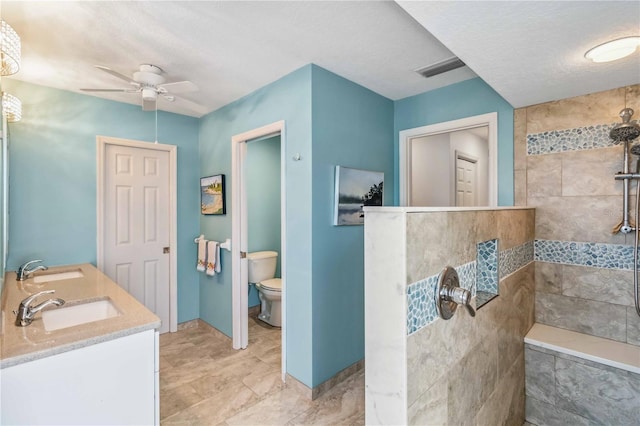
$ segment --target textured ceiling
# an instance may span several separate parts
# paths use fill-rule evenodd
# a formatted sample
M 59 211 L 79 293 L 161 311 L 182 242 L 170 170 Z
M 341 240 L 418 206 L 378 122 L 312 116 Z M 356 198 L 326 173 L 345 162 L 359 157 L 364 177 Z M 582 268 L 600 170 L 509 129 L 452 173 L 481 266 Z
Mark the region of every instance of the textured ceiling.
M 198 117 L 229 103 L 309 63 L 314 63 L 394 100 L 462 81 L 479 75 L 512 105 L 518 107 L 600 91 L 640 82 L 640 53 L 609 64 L 593 64 L 582 56 L 588 48 L 610 39 L 627 35 L 640 35 L 640 1 L 464 1 L 340 1 L 238 1 L 174 1 L 42 2 L 2 0 L 2 17 L 19 32 L 23 42 L 23 61 L 21 71 L 11 78 L 76 92 L 83 87 L 125 88 L 128 84 L 93 67 L 101 64 L 129 76 L 143 63 L 151 63 L 165 70 L 169 81 L 190 80 L 201 89 L 182 96 L 204 106 L 200 111 L 189 110 L 177 100 L 173 103 L 159 102 L 160 109 Z M 413 70 L 444 60 L 455 53 L 469 66 L 429 79 L 418 76 Z M 134 94 L 106 93 L 100 97 L 139 105 L 140 99 Z
M 427 2 L 397 1 L 403 8 L 459 57 L 513 106 L 519 107 L 611 89 L 640 82 L 640 52 L 615 62 L 595 64 L 583 57 L 584 53 L 594 46 L 613 39 L 640 34 L 640 0 L 628 1 L 527 1 Z
M 426 80 L 412 70 L 450 58 L 453 54 L 393 2 L 210 2 L 159 1 L 71 2 L 14 2 L 2 0 L 2 17 L 21 35 L 23 48 L 22 69 L 13 78 L 46 86 L 78 92 L 80 88 L 127 88 L 127 83 L 96 69 L 93 65 L 102 65 L 129 76 L 143 63 L 155 64 L 165 71 L 169 81 L 190 80 L 200 88 L 199 92 L 184 94 L 183 97 L 205 106 L 201 111 L 189 111 L 177 100 L 173 103 L 159 102 L 160 109 L 195 116 L 217 109 L 309 63 L 314 63 L 391 99 L 399 99 L 477 76 L 466 67 Z M 139 104 L 141 99 L 135 94 L 107 93 L 98 95 L 108 99 Z

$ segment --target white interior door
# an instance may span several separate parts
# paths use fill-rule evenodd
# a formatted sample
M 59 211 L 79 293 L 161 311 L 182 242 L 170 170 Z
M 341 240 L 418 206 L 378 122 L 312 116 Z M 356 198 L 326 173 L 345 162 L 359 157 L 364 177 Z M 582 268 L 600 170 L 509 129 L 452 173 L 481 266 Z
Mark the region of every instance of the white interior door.
M 456 178 L 455 182 L 456 186 L 456 206 L 465 207 L 476 206 L 477 192 L 477 162 L 458 156 L 456 156 Z
M 103 272 L 157 315 L 162 321 L 159 333 L 169 332 L 170 320 L 170 197 L 169 191 L 170 181 L 170 152 L 143 148 L 109 144 L 105 148 L 104 199 L 104 255 Z

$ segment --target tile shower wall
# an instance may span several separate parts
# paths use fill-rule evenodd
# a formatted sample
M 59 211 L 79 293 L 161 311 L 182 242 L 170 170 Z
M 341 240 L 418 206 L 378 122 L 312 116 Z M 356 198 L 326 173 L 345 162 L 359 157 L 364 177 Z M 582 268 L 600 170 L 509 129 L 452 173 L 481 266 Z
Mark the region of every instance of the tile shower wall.
M 619 111 L 626 106 L 636 110 L 635 120 L 640 118 L 640 84 L 519 109 L 514 112 L 514 162 L 515 200 L 517 205 L 536 208 L 536 275 L 536 322 L 546 324 L 640 346 L 640 321 L 633 308 L 633 235 L 613 234 L 612 229 L 622 220 L 622 183 L 614 180 L 614 174 L 622 170 L 623 148 L 608 139 L 609 128 L 620 122 Z M 635 206 L 635 184 L 631 184 L 631 213 Z M 631 168 L 635 168 L 637 158 L 632 155 Z
M 533 247 L 534 211 L 530 209 L 505 209 L 480 211 L 420 212 L 411 209 L 389 208 L 382 211 L 368 212 L 365 227 L 365 299 L 366 414 L 366 424 L 522 424 L 524 417 L 524 336 L 533 323 L 534 307 L 534 280 Z M 450 321 L 435 319 L 432 305 L 433 285 L 440 271 L 447 265 L 454 266 L 461 274 L 461 285 L 471 289 L 476 283 L 477 243 L 498 239 L 499 283 L 500 296 L 485 305 L 473 318 L 463 309 L 459 309 Z M 421 319 L 419 324 L 409 321 L 412 315 Z M 423 292 L 420 297 L 413 298 L 413 291 Z

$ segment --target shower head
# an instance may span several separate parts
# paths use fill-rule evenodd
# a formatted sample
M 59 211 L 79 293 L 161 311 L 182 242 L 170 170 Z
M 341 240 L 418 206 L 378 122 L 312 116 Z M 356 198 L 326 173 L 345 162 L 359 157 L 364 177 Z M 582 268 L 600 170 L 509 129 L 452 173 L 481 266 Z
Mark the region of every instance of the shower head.
M 622 119 L 622 123 L 615 125 L 611 130 L 609 135 L 612 140 L 617 144 L 621 142 L 628 142 L 640 136 L 640 126 L 636 123 L 631 123 L 630 120 L 634 112 L 632 108 L 626 108 L 621 111 L 619 115 Z M 636 155 L 640 154 L 640 148 L 638 148 L 638 154 L 632 151 L 635 147 L 631 151 Z

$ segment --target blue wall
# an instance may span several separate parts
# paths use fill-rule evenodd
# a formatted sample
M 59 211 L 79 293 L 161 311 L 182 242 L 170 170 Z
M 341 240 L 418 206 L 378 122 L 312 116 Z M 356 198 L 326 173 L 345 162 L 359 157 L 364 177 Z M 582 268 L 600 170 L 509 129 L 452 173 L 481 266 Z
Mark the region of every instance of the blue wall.
M 285 151 L 286 195 L 286 263 L 287 319 L 287 372 L 309 386 L 312 382 L 312 339 L 311 250 L 312 233 L 311 224 L 312 211 L 311 176 L 312 163 L 311 138 L 311 66 L 308 65 L 202 118 L 200 128 L 200 171 L 203 176 L 219 173 L 223 173 L 230 177 L 231 167 L 231 137 L 235 135 L 282 120 L 286 122 L 285 137 L 281 140 Z M 200 314 L 201 318 L 226 334 L 231 335 L 232 322 L 231 313 L 231 264 L 230 253 L 225 251 L 222 255 L 222 273 L 213 277 L 200 276 Z M 227 208 L 227 215 L 222 217 L 204 216 L 200 218 L 201 231 L 208 239 L 223 240 L 231 236 L 231 208 Z M 231 179 L 227 180 L 227 204 L 231 199 Z M 295 153 L 300 153 L 301 161 L 291 160 Z
M 245 159 L 246 187 L 247 191 L 248 251 L 251 252 L 269 250 L 279 253 L 275 277 L 280 277 L 281 253 L 281 165 L 280 135 L 271 138 L 248 142 L 247 147 L 247 154 Z M 249 307 L 254 306 L 260 303 L 256 288 L 252 284 L 250 288 L 249 301 Z
M 394 179 L 398 182 L 399 141 L 398 132 L 403 130 L 498 111 L 498 204 L 504 206 L 512 206 L 514 201 L 513 186 L 513 107 L 480 78 L 476 78 L 400 100 L 394 102 L 394 161 L 395 166 Z M 398 187 L 396 185 L 394 200 L 395 205 L 399 203 Z
M 285 148 L 287 251 L 286 281 L 287 285 L 287 372 L 312 388 L 364 356 L 364 287 L 363 226 L 332 226 L 335 165 L 385 172 L 385 205 L 397 204 L 398 131 L 498 110 L 499 204 L 510 205 L 513 201 L 513 108 L 479 78 L 394 102 L 314 65 L 308 65 L 204 117 L 199 119 L 159 112 L 159 141 L 178 146 L 178 230 L 179 322 L 199 317 L 231 336 L 231 253 L 222 251 L 222 273 L 212 278 L 195 272 L 193 237 L 202 233 L 209 239 L 221 241 L 231 236 L 231 136 L 285 119 L 286 128 L 281 147 Z M 23 100 L 24 121 L 11 125 L 10 269 L 29 258 L 44 257 L 49 264 L 95 262 L 95 135 L 101 135 L 144 140 L 154 140 L 153 116 L 133 106 L 5 79 L 3 86 Z M 226 216 L 199 216 L 198 177 L 221 173 L 227 175 Z M 292 161 L 294 154 L 300 154 L 302 161 Z
M 142 111 L 140 107 L 3 78 L 3 88 L 21 99 L 23 110 L 22 121 L 10 124 L 9 170 L 10 202 L 8 270 L 14 270 L 27 259 L 43 259 L 46 265 L 85 263 L 96 263 L 96 136 L 101 135 L 131 139 L 153 141 L 155 137 L 155 114 Z M 158 142 L 178 145 L 178 227 L 177 231 L 178 289 L 178 322 L 187 321 L 199 317 L 197 278 L 194 265 L 195 249 L 193 238 L 198 235 L 198 171 L 192 164 L 197 164 L 198 148 L 198 119 L 170 113 L 158 112 Z
M 349 167 L 384 172 L 384 205 L 392 205 L 394 183 L 393 136 L 393 102 L 367 89 L 319 67 L 313 66 L 312 114 L 313 138 L 313 378 L 313 386 L 320 384 L 340 371 L 364 357 L 364 239 L 363 226 L 333 226 L 335 166 L 339 165 Z

